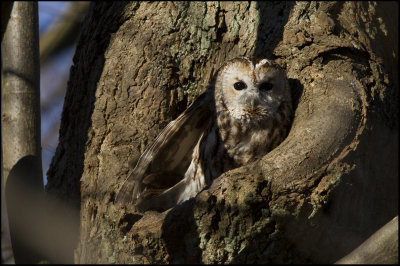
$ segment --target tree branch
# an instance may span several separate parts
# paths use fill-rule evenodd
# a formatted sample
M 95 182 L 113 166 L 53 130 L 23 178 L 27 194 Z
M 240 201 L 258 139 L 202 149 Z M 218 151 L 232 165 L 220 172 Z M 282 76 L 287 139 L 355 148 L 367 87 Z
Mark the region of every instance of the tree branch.
M 392 220 L 382 227 L 353 251 L 349 254 L 335 263 L 336 264 L 398 264 L 398 216 L 392 219 Z
M 41 36 L 40 41 L 40 60 L 42 64 L 49 58 L 54 54 L 61 50 L 69 45 L 73 44 L 79 35 L 81 22 L 86 12 L 90 2 L 72 2 L 67 12 L 63 17 L 63 18 L 56 22 L 54 26 L 52 27 Z

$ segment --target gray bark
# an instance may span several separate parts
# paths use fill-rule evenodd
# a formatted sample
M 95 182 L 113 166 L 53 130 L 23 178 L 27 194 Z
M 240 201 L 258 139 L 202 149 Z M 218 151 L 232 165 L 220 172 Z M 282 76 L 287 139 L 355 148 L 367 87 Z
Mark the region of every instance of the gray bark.
M 85 263 L 332 263 L 346 255 L 397 214 L 398 155 L 397 92 L 397 18 L 397 10 L 387 3 L 323 2 L 274 3 L 187 2 L 92 4 L 85 22 L 75 56 L 63 111 L 59 145 L 48 174 L 48 191 L 60 195 L 81 210 L 79 243 L 75 253 L 75 262 Z M 136 213 L 127 206 L 121 209 L 113 204 L 115 194 L 129 171 L 129 159 L 135 160 L 168 122 L 177 117 L 205 88 L 213 73 L 226 60 L 243 55 L 275 59 L 287 71 L 296 108 L 294 121 L 288 137 L 282 144 L 259 161 L 225 173 L 215 180 L 209 189 L 183 204 L 163 213 L 152 212 Z
M 28 243 L 28 235 L 35 234 L 40 235 L 41 229 L 39 213 L 28 212 L 37 206 L 30 194 L 26 194 L 28 187 L 43 193 L 43 180 L 41 164 L 40 93 L 39 52 L 38 21 L 38 8 L 36 2 L 14 2 L 2 41 L 2 179 L 2 187 L 5 191 L 6 202 L 14 257 L 16 263 L 36 263 L 42 258 L 35 248 L 40 242 L 40 237 L 36 238 Z

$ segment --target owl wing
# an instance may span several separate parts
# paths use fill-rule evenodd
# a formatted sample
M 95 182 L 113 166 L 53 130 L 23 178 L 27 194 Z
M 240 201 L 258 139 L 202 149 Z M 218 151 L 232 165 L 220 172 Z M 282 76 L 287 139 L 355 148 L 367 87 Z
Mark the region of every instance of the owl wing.
M 136 166 L 125 181 L 118 193 L 115 199 L 115 203 L 120 203 L 131 204 L 137 199 L 144 189 L 143 179 L 150 175 L 154 176 L 158 179 L 152 180 L 153 185 L 159 178 L 161 183 L 165 184 L 170 182 L 160 179 L 173 177 L 173 184 L 182 179 L 191 161 L 191 157 L 193 150 L 210 119 L 212 103 L 212 94 L 208 90 L 202 94 L 176 119 L 170 122 L 160 133 L 149 147 L 144 152 L 139 159 Z

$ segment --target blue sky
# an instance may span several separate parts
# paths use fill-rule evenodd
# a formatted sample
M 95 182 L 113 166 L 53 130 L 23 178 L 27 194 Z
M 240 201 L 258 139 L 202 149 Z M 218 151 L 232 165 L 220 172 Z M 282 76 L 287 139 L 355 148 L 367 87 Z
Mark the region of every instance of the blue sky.
M 45 64 L 41 66 L 41 80 L 40 84 L 41 88 L 41 104 L 42 110 L 41 115 L 42 155 L 42 162 L 44 182 L 46 185 L 47 181 L 46 174 L 52 158 L 58 144 L 58 129 L 60 121 L 66 86 L 69 75 L 69 70 L 72 64 L 72 58 L 75 51 L 75 45 L 65 49 Z M 39 33 L 42 34 L 53 25 L 57 22 L 66 10 L 70 2 L 66 1 L 38 1 L 39 15 Z M 56 91 L 59 87 L 63 88 L 63 92 Z

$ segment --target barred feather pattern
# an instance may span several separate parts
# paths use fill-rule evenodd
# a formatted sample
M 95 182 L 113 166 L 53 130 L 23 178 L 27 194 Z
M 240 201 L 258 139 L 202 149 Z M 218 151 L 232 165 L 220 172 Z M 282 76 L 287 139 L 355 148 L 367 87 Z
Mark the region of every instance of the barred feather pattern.
M 225 172 L 257 160 L 276 147 L 286 138 L 292 119 L 292 103 L 289 85 L 284 71 L 273 61 L 266 59 L 252 59 L 245 57 L 240 57 L 228 61 L 219 69 L 205 92 L 195 100 L 193 104 L 175 120 L 170 122 L 143 154 L 135 167 L 122 186 L 114 202 L 128 204 L 134 204 L 138 211 L 154 210 L 163 211 L 194 197 L 203 189 L 210 185 L 214 179 Z

